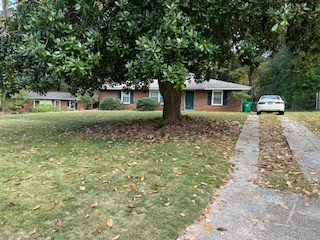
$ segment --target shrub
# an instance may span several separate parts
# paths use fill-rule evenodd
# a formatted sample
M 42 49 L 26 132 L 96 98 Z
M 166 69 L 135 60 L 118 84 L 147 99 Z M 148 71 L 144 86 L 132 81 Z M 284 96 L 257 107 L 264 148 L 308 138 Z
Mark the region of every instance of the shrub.
M 37 112 L 55 112 L 60 111 L 52 105 L 50 104 L 41 104 L 36 107 L 31 109 L 30 108 L 30 112 L 36 113 Z
M 160 105 L 161 104 L 154 99 L 152 98 L 142 98 L 137 101 L 137 107 L 136 105 L 137 110 L 142 111 L 153 111 L 159 107 Z
M 107 98 L 103 100 L 100 105 L 100 109 L 103 110 L 124 110 L 125 108 L 124 104 L 119 100 L 121 99 L 115 98 Z

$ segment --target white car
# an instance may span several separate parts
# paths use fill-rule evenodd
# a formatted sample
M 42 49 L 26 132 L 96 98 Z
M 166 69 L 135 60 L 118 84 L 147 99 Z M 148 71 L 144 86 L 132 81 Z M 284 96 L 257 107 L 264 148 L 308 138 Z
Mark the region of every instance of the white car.
M 281 115 L 283 115 L 285 110 L 285 104 L 281 97 L 278 95 L 262 95 L 257 103 L 257 115 L 259 115 L 263 112 L 277 112 Z

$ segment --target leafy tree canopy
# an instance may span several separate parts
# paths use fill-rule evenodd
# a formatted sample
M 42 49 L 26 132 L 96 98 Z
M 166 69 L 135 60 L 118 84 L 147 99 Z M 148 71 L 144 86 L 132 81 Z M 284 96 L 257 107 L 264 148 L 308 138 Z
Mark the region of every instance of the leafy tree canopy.
M 245 1 L 223 0 L 142 0 L 108 0 L 27 0 L 19 3 L 9 28 L 10 36 L 5 42 L 10 45 L 11 52 L 4 50 L 2 61 L 12 62 L 11 67 L 2 74 L 6 82 L 20 83 L 14 86 L 28 86 L 35 91 L 44 92 L 64 81 L 70 85 L 72 92 L 96 89 L 106 82 L 125 82 L 142 88 L 147 87 L 148 79 L 159 79 L 161 93 L 164 99 L 164 119 L 178 120 L 181 118 L 180 107 L 181 95 L 184 84 L 190 73 L 194 73 L 197 78 L 204 80 L 212 77 L 212 66 L 217 63 L 221 66 L 227 65 L 236 53 L 236 46 L 244 45 L 254 46 L 255 51 L 263 52 L 267 50 L 276 51 L 281 44 L 285 43 L 294 50 L 307 56 L 311 53 L 316 54 L 319 44 L 319 0 L 306 2 L 295 0 L 290 3 L 286 0 L 251 0 Z M 5 84 L 0 84 L 2 89 Z

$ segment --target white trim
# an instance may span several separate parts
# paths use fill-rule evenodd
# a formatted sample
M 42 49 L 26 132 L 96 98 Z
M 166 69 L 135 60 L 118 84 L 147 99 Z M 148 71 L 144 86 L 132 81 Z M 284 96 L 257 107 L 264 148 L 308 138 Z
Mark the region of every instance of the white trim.
M 121 102 L 124 104 L 128 104 L 132 103 L 130 102 L 131 96 L 131 92 L 127 92 L 129 93 L 122 91 L 121 92 Z M 124 101 L 124 98 L 128 98 L 128 101 Z
M 216 106 L 222 106 L 223 104 L 223 91 L 212 91 L 211 104 L 211 105 Z M 214 103 L 215 95 L 215 93 L 219 93 L 221 94 L 220 99 L 220 103 Z
M 163 102 L 163 98 L 159 90 L 150 90 L 149 93 L 149 97 L 154 99 L 157 100 L 161 105 L 165 104 Z M 157 99 L 154 97 L 152 97 L 152 93 L 156 93 L 157 95 Z

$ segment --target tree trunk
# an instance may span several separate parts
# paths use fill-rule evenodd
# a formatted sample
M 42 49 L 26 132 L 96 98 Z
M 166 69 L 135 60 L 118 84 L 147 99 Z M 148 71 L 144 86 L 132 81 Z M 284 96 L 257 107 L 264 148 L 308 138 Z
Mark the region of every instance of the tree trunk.
M 171 122 L 180 122 L 182 118 L 181 111 L 180 109 L 182 92 L 183 91 L 174 89 L 174 84 L 171 83 L 166 81 L 167 82 L 161 82 L 161 80 L 159 80 L 159 86 L 160 92 L 163 98 L 164 104 L 163 113 L 163 117 L 166 121 Z

